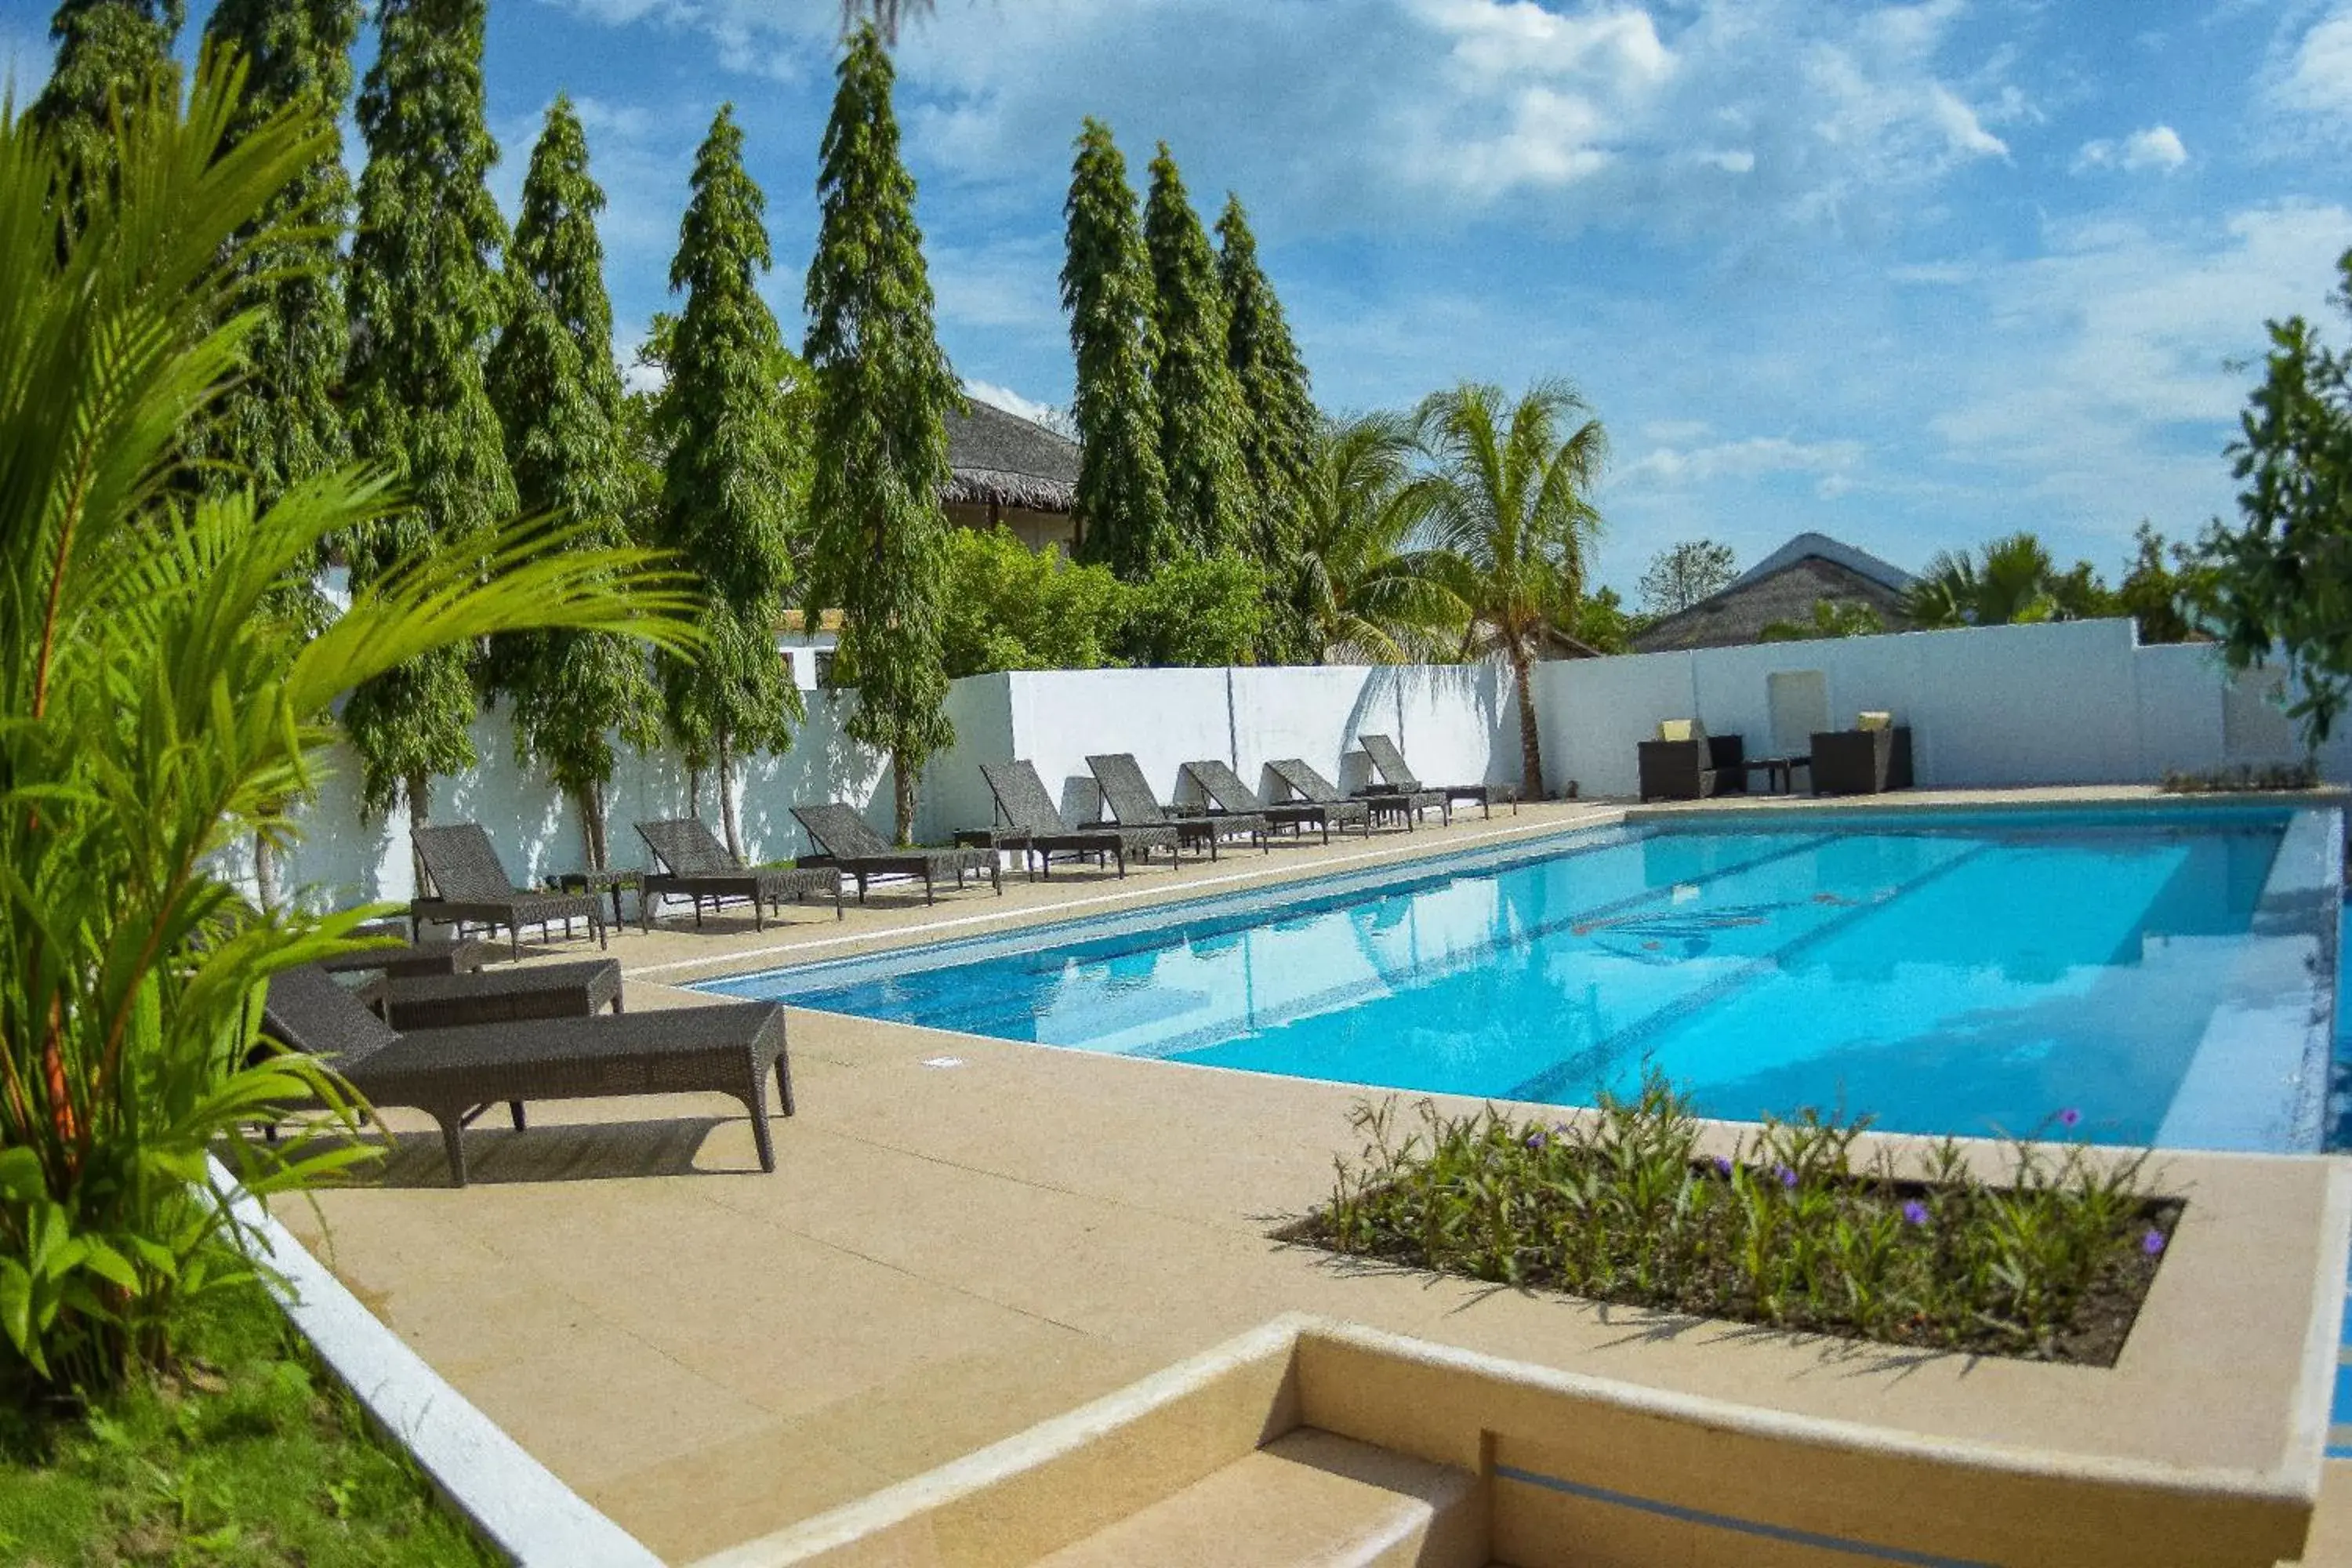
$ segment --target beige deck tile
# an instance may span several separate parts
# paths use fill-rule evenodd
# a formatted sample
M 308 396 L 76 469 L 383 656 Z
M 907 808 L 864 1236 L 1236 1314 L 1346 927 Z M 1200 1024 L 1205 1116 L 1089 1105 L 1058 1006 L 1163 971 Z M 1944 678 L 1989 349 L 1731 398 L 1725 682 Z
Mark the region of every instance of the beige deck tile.
M 676 1457 L 618 1474 L 580 1489 L 588 1502 L 617 1520 L 666 1562 L 685 1563 L 854 1500 L 899 1479 L 802 1423 L 779 1419 Z

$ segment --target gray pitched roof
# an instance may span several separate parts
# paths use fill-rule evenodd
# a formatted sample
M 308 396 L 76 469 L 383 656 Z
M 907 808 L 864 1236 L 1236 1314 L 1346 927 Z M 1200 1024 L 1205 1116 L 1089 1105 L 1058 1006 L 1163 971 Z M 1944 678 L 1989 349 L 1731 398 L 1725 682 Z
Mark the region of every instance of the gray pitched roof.
M 1859 549 L 1822 533 L 1810 531 L 1799 534 L 1738 577 L 1724 592 L 1730 592 L 1752 584 L 1809 557 L 1819 557 L 1899 594 L 1907 590 L 1915 580 L 1910 574 Z
M 1080 453 L 1079 446 L 1050 429 L 975 398 L 968 398 L 968 413 L 948 416 L 949 457 L 953 477 L 942 498 L 945 501 L 998 505 L 1045 511 L 1066 512 L 1073 510 Z

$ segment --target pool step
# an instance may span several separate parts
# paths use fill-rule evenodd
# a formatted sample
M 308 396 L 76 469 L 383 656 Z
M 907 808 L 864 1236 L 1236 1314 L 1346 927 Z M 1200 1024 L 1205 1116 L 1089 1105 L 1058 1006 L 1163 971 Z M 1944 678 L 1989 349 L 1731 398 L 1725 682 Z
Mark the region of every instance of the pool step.
M 1482 1568 L 1486 1563 L 1485 1515 L 1476 1479 L 1468 1473 L 1304 1426 L 1291 1432 L 1176 1493 L 1037 1561 L 1035 1568 Z

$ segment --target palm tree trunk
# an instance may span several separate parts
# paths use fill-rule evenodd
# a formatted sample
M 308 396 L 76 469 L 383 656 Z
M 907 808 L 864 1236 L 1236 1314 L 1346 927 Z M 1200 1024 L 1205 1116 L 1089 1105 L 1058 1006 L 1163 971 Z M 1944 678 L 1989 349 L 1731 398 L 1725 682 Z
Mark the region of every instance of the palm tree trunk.
M 730 855 L 740 861 L 742 856 L 734 807 L 730 748 L 722 738 L 716 749 L 715 763 L 719 805 L 725 844 Z
M 912 831 L 917 805 L 917 769 L 910 765 L 910 759 L 902 752 L 893 752 L 892 770 L 894 778 L 895 840 L 900 846 L 912 845 Z
M 1539 736 L 1531 685 L 1531 660 L 1524 647 L 1514 646 L 1509 653 L 1518 703 L 1523 774 L 1522 797 L 1532 801 L 1544 799 Z
M 412 834 L 412 854 L 414 886 L 416 896 L 423 897 L 426 887 L 426 879 L 421 855 L 415 848 L 415 831 L 429 825 L 429 775 L 419 772 L 408 774 L 404 783 Z
M 275 848 L 266 834 L 257 832 L 254 837 L 254 861 L 257 900 L 261 909 L 267 911 L 276 910 L 279 901 Z
M 574 806 L 580 813 L 583 837 L 583 845 L 588 868 L 600 871 L 605 868 L 607 851 L 602 809 L 601 791 L 593 784 L 573 793 Z

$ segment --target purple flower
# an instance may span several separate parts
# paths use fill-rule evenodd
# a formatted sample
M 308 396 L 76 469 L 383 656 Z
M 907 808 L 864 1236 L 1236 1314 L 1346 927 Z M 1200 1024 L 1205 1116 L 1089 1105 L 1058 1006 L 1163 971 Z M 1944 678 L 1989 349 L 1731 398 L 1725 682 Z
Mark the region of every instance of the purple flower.
M 1727 1157 L 1717 1156 L 1713 1163 L 1717 1173 L 1721 1177 L 1727 1179 L 1731 1176 L 1733 1169 L 1732 1161 Z
M 1776 1166 L 1776 1173 L 1783 1189 L 1793 1189 L 1798 1184 L 1798 1173 L 1791 1168 L 1785 1165 Z
M 1913 1200 L 1903 1204 L 1901 1212 L 1905 1224 L 1915 1226 L 1923 1226 L 1928 1223 L 1930 1215 L 1927 1205 L 1917 1200 Z
M 1524 1140 L 1526 1146 L 1530 1150 L 1540 1151 L 1547 1147 L 1549 1140 L 1545 1131 L 1538 1129 L 1528 1133 Z
M 2070 1129 L 2076 1127 L 2081 1122 L 2082 1115 L 2080 1110 L 2073 1107 L 2067 1107 L 2057 1112 L 2057 1121 L 2063 1127 Z
M 2166 1248 L 2167 1239 L 2161 1231 L 2152 1228 L 2145 1234 L 2141 1245 L 2141 1249 L 2145 1255 L 2152 1258 L 2160 1255 Z

